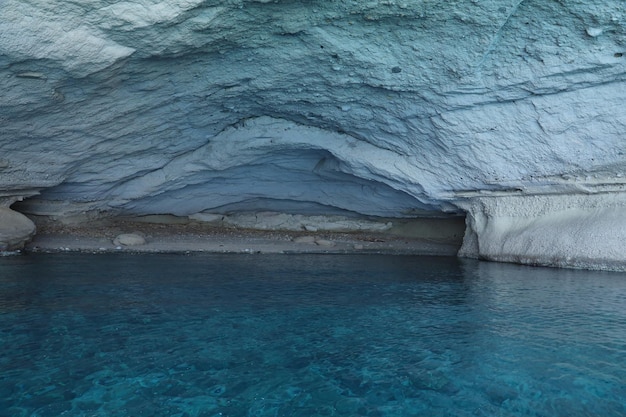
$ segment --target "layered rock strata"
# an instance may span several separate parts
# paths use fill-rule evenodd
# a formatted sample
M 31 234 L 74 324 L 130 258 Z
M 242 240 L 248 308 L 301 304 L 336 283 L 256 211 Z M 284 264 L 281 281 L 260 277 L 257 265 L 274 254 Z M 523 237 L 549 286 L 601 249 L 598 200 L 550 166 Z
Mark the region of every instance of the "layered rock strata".
M 597 266 L 620 263 L 623 238 L 623 198 L 626 169 L 626 119 L 624 91 L 626 76 L 626 8 L 621 0 L 585 1 L 488 0 L 455 2 L 409 1 L 319 2 L 252 0 L 103 1 L 5 0 L 0 8 L 0 196 L 31 197 L 11 207 L 24 212 L 61 217 L 70 216 L 172 214 L 180 216 L 243 213 L 268 211 L 310 216 L 323 215 L 394 217 L 468 215 L 468 232 L 463 254 L 493 259 L 533 262 L 549 246 L 539 264 Z M 592 231 L 603 230 L 600 239 Z

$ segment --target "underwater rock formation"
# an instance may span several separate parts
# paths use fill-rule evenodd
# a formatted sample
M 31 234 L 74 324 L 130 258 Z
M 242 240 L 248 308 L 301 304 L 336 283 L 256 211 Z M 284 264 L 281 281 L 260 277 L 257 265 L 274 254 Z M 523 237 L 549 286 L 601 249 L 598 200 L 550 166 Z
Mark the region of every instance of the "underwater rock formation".
M 192 0 L 115 2 L 98 0 L 82 3 L 53 0 L 4 0 L 0 20 L 0 193 L 10 201 L 27 198 L 14 208 L 31 214 L 63 216 L 85 213 L 186 215 L 259 211 L 315 215 L 329 214 L 398 217 L 468 214 L 468 235 L 463 254 L 492 259 L 538 259 L 537 242 L 545 237 L 537 226 L 516 234 L 497 223 L 511 245 L 500 257 L 490 220 L 490 207 L 508 205 L 510 213 L 545 195 L 546 211 L 562 200 L 582 211 L 569 222 L 550 223 L 558 233 L 609 214 L 613 223 L 623 224 L 624 194 L 626 163 L 626 118 L 624 92 L 626 73 L 626 9 L 623 2 L 491 0 L 458 2 L 348 1 Z M 556 264 L 554 258 L 587 256 L 556 241 L 564 251 L 547 255 L 540 263 Z M 604 196 L 590 214 L 576 204 L 597 195 L 610 195 L 611 205 L 604 207 Z M 625 241 L 624 227 L 606 229 L 611 242 Z M 626 255 L 609 250 L 610 262 L 626 262 Z

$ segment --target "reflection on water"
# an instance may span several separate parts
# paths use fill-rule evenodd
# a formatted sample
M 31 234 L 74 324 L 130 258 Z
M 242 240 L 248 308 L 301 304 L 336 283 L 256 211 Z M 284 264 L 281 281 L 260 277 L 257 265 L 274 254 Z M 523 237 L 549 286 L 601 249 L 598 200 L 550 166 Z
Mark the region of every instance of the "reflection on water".
M 339 255 L 90 255 L 38 254 L 0 259 L 0 416 L 215 416 L 310 416 L 321 415 L 346 416 L 626 416 L 626 274 L 534 268 L 446 258 Z

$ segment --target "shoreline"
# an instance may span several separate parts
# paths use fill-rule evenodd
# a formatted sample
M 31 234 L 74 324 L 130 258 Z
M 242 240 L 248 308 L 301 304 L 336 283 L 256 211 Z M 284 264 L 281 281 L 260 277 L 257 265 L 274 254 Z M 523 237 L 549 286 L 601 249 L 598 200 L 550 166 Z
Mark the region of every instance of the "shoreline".
M 193 222 L 176 224 L 154 223 L 126 220 L 99 221 L 88 224 L 84 223 L 69 225 L 58 222 L 37 220 L 37 234 L 25 246 L 23 251 L 29 253 L 85 252 L 94 253 L 126 252 L 131 253 L 249 253 L 272 254 L 382 254 L 405 255 L 456 256 L 461 244 L 460 240 L 417 237 L 404 237 L 382 232 L 275 231 L 222 227 Z M 121 235 L 131 235 L 141 242 L 137 244 L 121 244 L 117 239 Z

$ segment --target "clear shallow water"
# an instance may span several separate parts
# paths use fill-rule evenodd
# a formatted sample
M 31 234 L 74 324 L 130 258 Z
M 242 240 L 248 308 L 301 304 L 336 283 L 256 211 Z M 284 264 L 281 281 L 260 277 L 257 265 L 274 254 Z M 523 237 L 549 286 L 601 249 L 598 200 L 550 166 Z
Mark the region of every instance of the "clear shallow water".
M 41 254 L 0 258 L 0 416 L 571 416 L 626 416 L 626 274 L 533 268 L 444 258 L 378 256 L 282 255 L 93 255 Z

